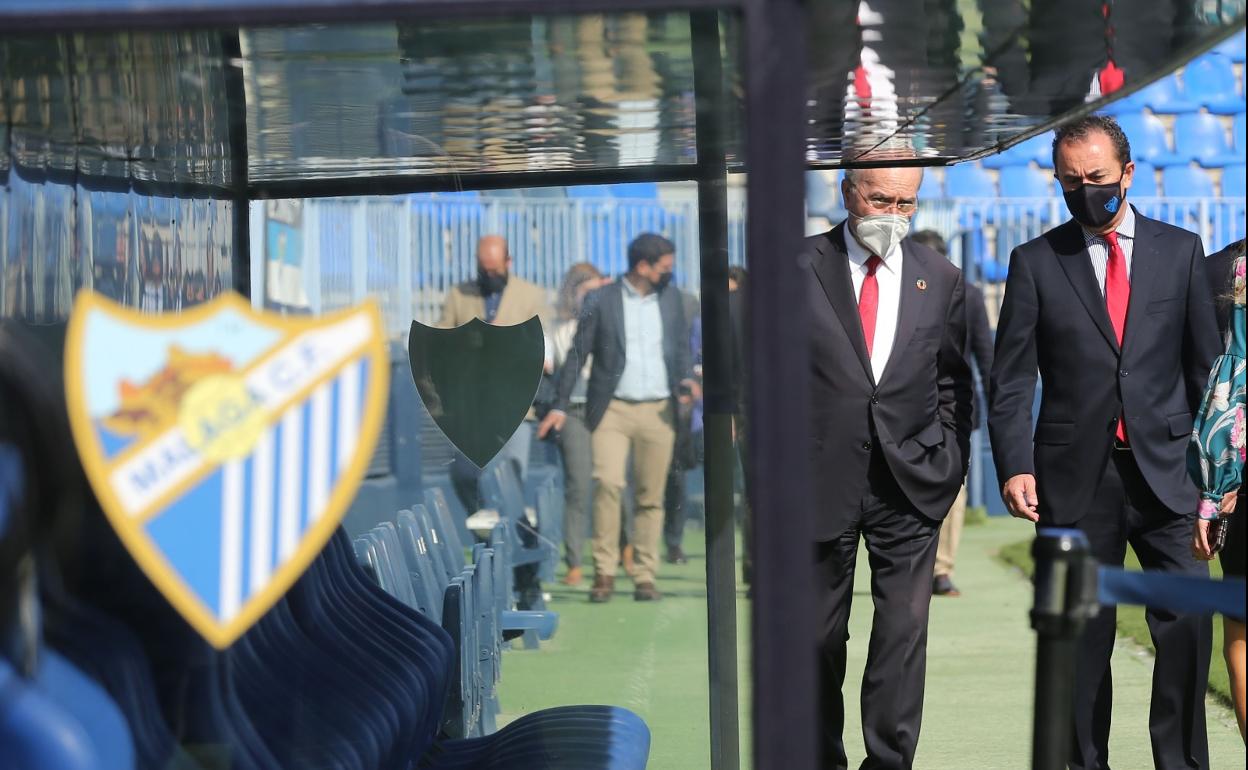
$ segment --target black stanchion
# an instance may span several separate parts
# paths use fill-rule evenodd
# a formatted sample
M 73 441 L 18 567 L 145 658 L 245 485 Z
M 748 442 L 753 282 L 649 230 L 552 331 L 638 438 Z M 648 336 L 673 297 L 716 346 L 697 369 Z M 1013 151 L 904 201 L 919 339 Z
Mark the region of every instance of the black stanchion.
M 1033 770 L 1065 770 L 1072 737 L 1072 713 L 1077 643 L 1087 620 L 1095 615 L 1099 608 L 1097 596 L 1097 564 L 1090 554 L 1086 537 L 1081 531 L 1064 529 L 1040 529 L 1033 545 L 1035 598 L 1031 616 L 1031 625 L 1038 635 L 1033 736 Z

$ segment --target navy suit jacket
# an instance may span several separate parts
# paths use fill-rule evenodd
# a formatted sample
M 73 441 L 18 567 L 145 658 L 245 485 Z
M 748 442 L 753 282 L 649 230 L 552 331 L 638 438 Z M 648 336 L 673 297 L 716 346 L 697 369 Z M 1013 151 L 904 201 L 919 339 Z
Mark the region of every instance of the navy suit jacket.
M 1130 275 L 1130 293 L 1123 347 L 1119 347 L 1079 224 L 1070 221 L 1013 250 L 1005 295 L 998 323 L 988 425 L 998 477 L 1003 483 L 1017 474 L 1035 474 L 1041 524 L 1070 525 L 1087 514 L 1114 442 L 1118 415 L 1125 414 L 1128 438 L 1141 472 L 1160 501 L 1177 514 L 1194 512 L 1198 494 L 1187 472 L 1185 458 L 1195 413 L 1220 346 L 1199 236 L 1138 214 Z M 1032 414 L 1037 374 L 1043 384 L 1039 416 L 1033 431 Z

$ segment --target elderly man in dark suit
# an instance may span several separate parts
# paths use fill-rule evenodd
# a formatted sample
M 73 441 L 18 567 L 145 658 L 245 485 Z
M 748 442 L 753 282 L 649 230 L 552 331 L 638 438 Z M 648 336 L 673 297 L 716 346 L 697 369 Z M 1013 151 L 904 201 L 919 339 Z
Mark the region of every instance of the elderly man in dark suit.
M 1185 456 L 1196 410 L 1220 345 L 1205 272 L 1203 247 L 1197 235 L 1143 216 L 1126 201 L 1134 171 L 1128 139 L 1111 117 L 1087 116 L 1057 129 L 1054 141 L 1055 172 L 1073 219 L 1014 250 L 997 330 L 989 423 L 993 453 L 1005 503 L 1013 515 L 1045 526 L 1076 527 L 1087 535 L 1093 555 L 1103 563 L 1121 567 L 1129 543 L 1146 569 L 1203 577 L 1208 569 L 1188 550 L 1198 494 L 1186 471 Z M 1204 704 L 1211 645 L 1210 618 L 1149 609 L 1146 616 L 1156 650 L 1150 723 L 1153 753 L 1157 768 L 1209 768 Z M 1112 706 L 1111 656 L 1116 628 L 1114 608 L 1104 607 L 1085 629 L 1079 653 L 1070 766 L 1079 770 L 1109 767 L 1108 744 Z M 1033 433 L 1032 412 L 1038 373 L 1044 383 L 1039 414 Z
M 636 500 L 633 529 L 635 562 L 633 574 L 635 601 L 654 601 L 662 597 L 656 586 L 659 547 L 664 521 L 664 491 L 673 455 L 677 401 L 696 395 L 699 386 L 691 379 L 690 336 L 681 294 L 671 283 L 675 248 L 668 239 L 649 233 L 637 237 L 628 248 L 629 273 L 586 298 L 572 348 L 557 376 L 555 407 L 539 426 L 538 437 L 561 428 L 577 376 L 588 357 L 593 357 L 586 397 L 586 423 L 591 431 L 594 482 L 592 554 L 596 573 L 589 600 L 607 602 L 614 594 L 614 577 L 619 558 L 620 503 L 631 452 Z
M 972 400 L 971 377 L 964 355 L 966 330 L 962 273 L 932 249 L 903 239 L 916 208 L 921 169 L 881 168 L 847 172 L 841 187 L 849 219 L 828 232 L 808 239 L 800 263 L 808 271 L 811 314 L 813 417 L 810 429 L 816 509 L 816 556 L 819 581 L 821 749 L 824 767 L 848 768 L 842 736 L 845 712 L 842 691 L 855 567 L 860 540 L 868 549 L 875 612 L 861 696 L 866 768 L 912 768 L 922 716 L 928 615 L 939 528 L 961 486 L 967 466 Z

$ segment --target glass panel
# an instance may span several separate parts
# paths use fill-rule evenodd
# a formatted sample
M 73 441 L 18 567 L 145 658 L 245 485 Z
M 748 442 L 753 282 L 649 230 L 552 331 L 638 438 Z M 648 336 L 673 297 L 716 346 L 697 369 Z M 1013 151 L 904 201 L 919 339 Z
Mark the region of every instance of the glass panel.
M 817 165 L 842 165 L 872 150 L 903 151 L 911 157 L 947 160 L 972 156 L 1085 103 L 1109 101 L 1169 73 L 1225 26 L 1243 20 L 1244 2 L 1153 3 L 1127 8 L 1091 3 L 1074 10 L 1057 2 L 935 2 L 931 0 L 881 0 L 865 3 L 823 1 L 810 5 L 808 160 Z M 1178 83 L 1163 83 L 1150 93 L 1158 100 L 1179 99 Z
M 324 316 L 371 300 L 380 306 L 392 375 L 384 427 L 338 536 L 281 602 L 224 652 L 210 650 L 152 587 L 93 505 L 82 520 L 92 552 L 70 544 L 59 557 L 69 565 L 46 612 L 47 647 L 90 675 L 134 663 L 136 678 L 99 676 L 132 728 L 133 747 L 148 767 L 191 756 L 206 765 L 382 767 L 425 755 L 446 738 L 496 736 L 509 724 L 533 746 L 570 739 L 590 747 L 583 767 L 595 767 L 605 749 L 630 768 L 647 755 L 652 769 L 711 765 L 709 635 L 732 640 L 737 624 L 708 598 L 745 613 L 744 594 L 708 590 L 706 524 L 703 376 L 701 303 L 706 291 L 725 295 L 727 281 L 704 289 L 698 151 L 741 163 L 739 109 L 697 104 L 690 18 L 685 12 L 244 29 L 237 33 L 216 31 L 66 34 L 4 40 L 6 137 L 1 315 L 32 324 L 62 324 L 82 288 L 151 314 L 177 314 L 249 280 L 253 307 L 291 316 Z M 384 196 L 388 180 L 452 173 L 546 173 L 541 188 Z M 185 349 L 152 375 L 121 383 L 117 419 L 148 392 L 182 415 L 186 375 L 222 362 Z M 744 262 L 744 176 L 711 179 L 726 213 L 713 270 Z M 263 449 L 242 447 L 247 590 L 257 584 Z M 687 182 L 551 186 L 552 171 L 686 168 Z M 234 203 L 243 162 L 253 191 L 269 182 L 306 184 L 307 195 Z M 222 526 L 175 532 L 182 546 L 211 549 L 236 540 Z M 354 178 L 359 197 L 321 197 L 319 181 Z M 723 23 L 711 50 L 738 51 L 737 25 Z M 698 110 L 724 139 L 695 147 Z M 312 485 L 316 416 L 309 412 L 304 444 Z M 275 462 L 294 433 L 285 422 L 272 430 Z M 735 680 L 717 683 L 725 710 L 737 707 Z M 366 580 L 394 597 L 389 603 L 359 593 Z M 740 88 L 732 58 L 723 65 L 726 89 Z M 247 232 L 249 265 L 234 250 L 238 232 Z M 138 340 L 117 358 L 149 355 Z M 76 637 L 102 642 L 97 653 L 73 642 Z

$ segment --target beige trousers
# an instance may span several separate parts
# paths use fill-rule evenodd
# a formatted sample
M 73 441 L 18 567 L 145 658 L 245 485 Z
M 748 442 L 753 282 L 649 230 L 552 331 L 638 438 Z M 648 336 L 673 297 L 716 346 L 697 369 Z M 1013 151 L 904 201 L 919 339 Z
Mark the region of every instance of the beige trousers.
M 592 553 L 596 575 L 614 576 L 619 559 L 619 540 L 621 521 L 621 496 L 625 486 L 629 454 L 632 453 L 635 497 L 636 501 L 632 539 L 636 569 L 633 578 L 635 583 L 654 583 L 658 569 L 658 551 L 664 520 L 664 491 L 673 453 L 675 436 L 674 417 L 671 402 L 667 400 L 637 403 L 613 400 L 601 422 L 593 432 L 591 439 L 594 481 Z
M 956 555 L 964 522 L 967 499 L 967 490 L 964 482 L 940 530 L 934 575 L 953 576 Z

